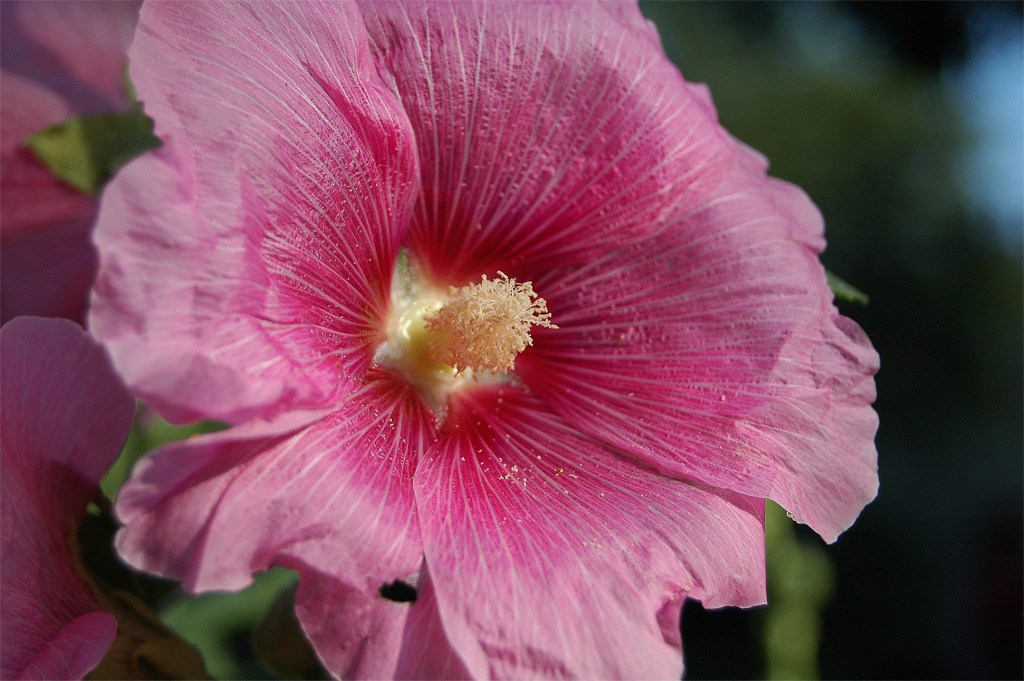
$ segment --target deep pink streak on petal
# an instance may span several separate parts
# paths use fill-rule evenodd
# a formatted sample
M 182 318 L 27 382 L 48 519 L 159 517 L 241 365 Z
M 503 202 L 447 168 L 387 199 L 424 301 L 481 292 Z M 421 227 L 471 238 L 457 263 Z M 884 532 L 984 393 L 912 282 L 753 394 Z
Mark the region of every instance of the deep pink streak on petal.
M 389 74 L 416 133 L 422 169 L 422 193 L 414 215 L 408 243 L 431 277 L 442 283 L 462 283 L 496 267 L 513 272 L 526 265 L 541 271 L 552 264 L 582 262 L 616 244 L 655 234 L 696 203 L 720 181 L 720 168 L 731 151 L 706 111 L 691 97 L 680 76 L 661 51 L 651 28 L 645 25 L 635 5 L 613 6 L 611 14 L 592 3 L 366 3 L 362 5 L 381 71 Z
M 815 249 L 821 244 L 821 216 L 802 192 L 780 181 L 764 178 L 764 160 L 741 148 L 733 175 L 701 208 L 647 245 L 619 250 L 580 268 L 534 280 L 560 329 L 538 331 L 534 346 L 517 361 L 517 374 L 553 408 L 581 430 L 673 476 L 698 479 L 721 488 L 774 499 L 830 541 L 850 525 L 877 490 L 873 377 L 879 358 L 860 329 L 835 311 Z
M 48 675 L 66 655 L 67 675 L 79 678 L 92 667 L 109 647 L 115 633 L 104 613 L 98 613 L 89 589 L 75 570 L 66 537 L 79 523 L 100 479 L 117 455 L 127 435 L 134 412 L 134 402 L 112 370 L 105 354 L 78 326 L 68 321 L 21 317 L 6 323 L 0 331 L 0 404 L 0 456 L 2 463 L 0 510 L 3 560 L 1 566 L 3 600 L 0 621 L 3 642 L 2 677 Z
M 143 9 L 131 57 L 132 79 L 165 147 L 125 168 L 107 189 L 96 237 L 101 254 L 101 270 L 90 323 L 134 388 L 174 420 L 209 416 L 238 423 L 253 417 L 271 419 L 290 408 L 319 408 L 338 396 L 339 374 L 362 374 L 381 336 L 393 260 L 415 195 L 418 174 L 412 133 L 393 95 L 386 90 L 371 60 L 362 20 L 352 5 L 341 3 L 157 3 Z
M 353 667 L 373 677 L 375 671 L 394 663 L 392 652 L 381 647 L 394 643 L 389 637 L 369 634 L 386 630 L 394 604 L 377 595 L 382 583 L 407 578 L 418 570 L 423 554 L 411 483 L 416 454 L 428 445 L 433 416 L 404 382 L 374 371 L 369 382 L 344 399 L 335 413 L 291 414 L 275 423 L 255 423 L 164 447 L 141 462 L 120 493 L 115 510 L 124 525 L 115 542 L 122 557 L 134 567 L 182 580 L 187 590 L 239 589 L 251 582 L 251 573 L 277 564 L 295 568 L 308 583 L 299 591 L 299 613 L 315 647 L 335 674 Z M 344 615 L 347 638 L 339 639 L 340 623 L 322 619 Z M 318 604 L 316 594 L 333 595 L 330 603 Z
M 677 678 L 682 670 L 680 653 L 664 635 L 657 615 L 666 603 L 687 594 L 712 607 L 729 603 L 749 606 L 764 601 L 763 506 L 760 500 L 709 490 L 665 477 L 621 459 L 580 436 L 533 397 L 511 386 L 464 392 L 453 399 L 439 446 L 423 456 L 414 481 L 426 555 L 442 621 L 453 645 L 475 677 Z

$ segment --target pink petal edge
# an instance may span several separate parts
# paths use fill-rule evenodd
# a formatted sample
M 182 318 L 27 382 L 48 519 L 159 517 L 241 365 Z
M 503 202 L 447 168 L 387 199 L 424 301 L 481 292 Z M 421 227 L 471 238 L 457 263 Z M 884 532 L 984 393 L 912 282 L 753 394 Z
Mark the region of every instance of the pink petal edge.
M 3 678 L 80 678 L 94 666 L 109 647 L 117 627 L 110 615 L 98 611 L 90 589 L 76 571 L 66 535 L 79 525 L 99 480 L 118 455 L 134 416 L 134 401 L 113 372 L 106 354 L 82 329 L 68 320 L 19 317 L 0 327 L 0 403 L 0 458 L 3 464 L 0 524 L 3 560 L 0 566 L 3 600 L 0 618 Z
M 648 244 L 616 250 L 586 266 L 542 275 L 533 285 L 546 299 L 559 330 L 541 329 L 517 365 L 517 375 L 573 426 L 666 474 L 750 495 L 774 499 L 830 542 L 849 526 L 877 491 L 876 413 L 871 409 L 878 358 L 862 330 L 835 310 L 816 251 L 823 229 L 820 215 L 805 195 L 793 186 L 764 176 L 764 159 L 740 147 L 733 177 L 698 210 Z
M 302 577 L 296 605 L 308 634 L 333 673 L 375 677 L 393 669 L 403 612 L 377 593 L 382 584 L 417 574 L 423 555 L 411 482 L 416 450 L 424 445 L 432 417 L 403 382 L 376 375 L 367 385 L 343 401 L 336 413 L 310 412 L 301 420 L 296 412 L 273 423 L 256 423 L 166 446 L 141 461 L 119 495 L 115 511 L 125 525 L 115 540 L 121 557 L 137 568 L 182 580 L 186 590 L 239 589 L 250 583 L 252 573 L 277 564 L 297 569 Z
M 443 624 L 453 646 L 476 678 L 678 678 L 682 670 L 677 635 L 665 635 L 664 611 L 676 614 L 683 595 L 703 600 L 710 608 L 725 604 L 750 605 L 764 602 L 763 502 L 666 478 L 625 461 L 584 438 L 523 391 L 510 387 L 482 389 L 461 395 L 452 406 L 438 446 L 422 459 L 414 481 L 426 556 Z
M 372 63 L 360 16 L 351 4 L 306 2 L 283 6 L 271 3 L 167 3 L 144 6 L 131 56 L 131 76 L 165 146 L 125 167 L 106 189 L 95 237 L 102 259 L 89 323 L 135 391 L 173 422 L 212 417 L 238 424 L 254 417 L 269 420 L 290 409 L 315 409 L 332 402 L 347 389 L 337 374 L 363 375 L 382 332 L 393 262 L 416 188 L 418 172 L 411 131 L 395 99 L 384 87 Z

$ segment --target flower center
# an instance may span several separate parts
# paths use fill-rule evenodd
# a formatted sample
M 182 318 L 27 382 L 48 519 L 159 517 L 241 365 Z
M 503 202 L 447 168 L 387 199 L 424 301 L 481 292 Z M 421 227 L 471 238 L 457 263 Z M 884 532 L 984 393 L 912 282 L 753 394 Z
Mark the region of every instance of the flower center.
M 477 371 L 503 372 L 513 369 L 516 356 L 532 343 L 530 332 L 533 325 L 551 328 L 558 328 L 549 321 L 551 316 L 546 307 L 546 301 L 535 293 L 530 282 L 520 283 L 499 271 L 501 279 L 489 280 L 484 274 L 480 283 L 450 289 L 449 298 L 440 308 L 425 319 L 427 331 L 434 334 L 428 344 L 433 360 L 455 367 L 456 371 L 468 368 Z
M 466 380 L 500 380 L 503 373 L 513 369 L 517 355 L 532 343 L 531 331 L 534 326 L 557 328 L 551 321 L 545 300 L 534 291 L 530 282 L 521 283 L 499 271 L 499 278 L 489 279 L 484 274 L 479 283 L 450 288 L 447 294 L 425 286 L 407 260 L 402 257 L 397 266 L 392 292 L 392 312 L 387 339 L 379 348 L 376 361 L 399 371 L 422 392 L 432 406 L 442 409 L 444 396 Z

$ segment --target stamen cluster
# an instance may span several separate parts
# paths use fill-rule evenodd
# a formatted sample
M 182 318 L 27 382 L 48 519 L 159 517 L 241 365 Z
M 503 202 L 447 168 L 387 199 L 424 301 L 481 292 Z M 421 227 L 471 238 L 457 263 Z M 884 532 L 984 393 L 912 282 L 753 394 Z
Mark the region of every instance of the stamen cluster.
M 551 321 L 545 300 L 534 291 L 530 282 L 520 283 L 499 271 L 500 279 L 490 280 L 483 274 L 481 283 L 450 288 L 450 297 L 439 310 L 427 319 L 427 330 L 436 334 L 429 343 L 433 359 L 461 370 L 501 372 L 513 369 L 516 356 L 532 343 L 530 332 L 533 325 L 549 328 L 558 328 Z

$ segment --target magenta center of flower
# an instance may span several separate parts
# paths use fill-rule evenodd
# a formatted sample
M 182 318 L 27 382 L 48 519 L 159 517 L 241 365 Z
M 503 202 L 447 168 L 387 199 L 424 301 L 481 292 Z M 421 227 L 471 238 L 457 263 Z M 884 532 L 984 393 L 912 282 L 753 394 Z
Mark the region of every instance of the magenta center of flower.
M 403 258 L 396 269 L 387 339 L 377 351 L 376 361 L 399 371 L 423 392 L 429 402 L 440 405 L 444 395 L 461 385 L 465 380 L 502 380 L 504 374 L 514 368 L 516 356 L 532 343 L 531 331 L 534 326 L 558 328 L 551 323 L 545 300 L 534 291 L 530 282 L 521 283 L 501 272 L 495 280 L 483 275 L 479 283 L 449 288 L 447 293 L 424 285 L 413 267 Z

